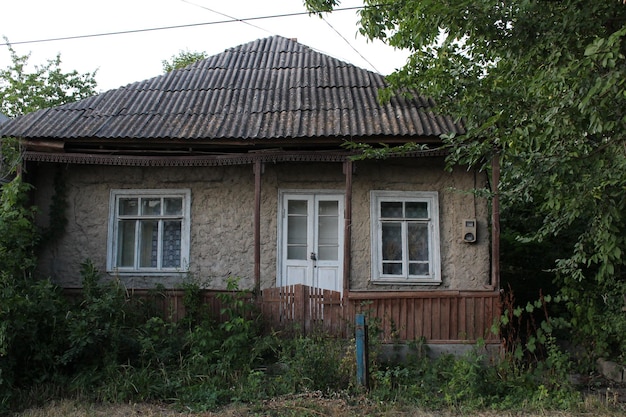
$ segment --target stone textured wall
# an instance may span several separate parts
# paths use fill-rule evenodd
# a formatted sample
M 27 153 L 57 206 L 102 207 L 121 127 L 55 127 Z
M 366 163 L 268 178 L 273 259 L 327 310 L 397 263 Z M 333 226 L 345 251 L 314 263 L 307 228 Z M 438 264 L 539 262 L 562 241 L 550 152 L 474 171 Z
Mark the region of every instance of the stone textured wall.
M 384 162 L 368 161 L 356 162 L 353 180 L 352 268 L 350 287 L 354 289 L 482 289 L 489 281 L 489 242 L 487 218 L 487 202 L 467 192 L 473 188 L 485 186 L 485 176 L 459 168 L 450 173 L 443 170 L 443 160 L 439 158 L 417 159 L 403 158 Z M 62 287 L 80 287 L 80 263 L 89 258 L 105 275 L 110 189 L 182 188 L 191 190 L 191 232 L 189 274 L 183 276 L 118 276 L 129 288 L 150 288 L 160 283 L 168 287 L 178 287 L 183 279 L 193 279 L 210 288 L 225 288 L 228 276 L 240 277 L 240 287 L 252 289 L 254 278 L 254 177 L 252 166 L 173 168 L 112 167 L 88 165 L 69 165 L 63 167 L 68 197 L 68 226 L 55 245 L 46 248 L 40 259 L 42 274 L 53 277 Z M 439 191 L 442 285 L 406 287 L 370 284 L 370 216 L 369 190 Z M 343 193 L 346 184 L 341 163 L 267 163 L 264 167 L 262 182 L 261 219 L 261 288 L 275 287 L 277 266 L 277 217 L 279 190 L 331 190 Z M 55 167 L 50 164 L 39 164 L 36 169 L 36 203 L 41 209 L 39 222 L 46 224 Z M 461 233 L 462 219 L 475 217 L 478 221 L 478 241 L 474 244 L 463 243 Z
M 488 202 L 483 198 L 476 197 L 470 190 L 486 187 L 486 176 L 458 167 L 451 172 L 445 171 L 443 158 L 400 158 L 395 160 L 357 162 L 353 180 L 352 251 L 352 272 L 350 288 L 355 290 L 364 289 L 380 290 L 397 289 L 483 290 L 490 280 L 490 240 L 488 220 Z M 435 286 L 380 285 L 370 283 L 370 190 L 417 191 L 437 191 L 439 198 L 440 246 L 442 283 Z M 462 241 L 462 219 L 477 218 L 477 242 L 469 244 Z

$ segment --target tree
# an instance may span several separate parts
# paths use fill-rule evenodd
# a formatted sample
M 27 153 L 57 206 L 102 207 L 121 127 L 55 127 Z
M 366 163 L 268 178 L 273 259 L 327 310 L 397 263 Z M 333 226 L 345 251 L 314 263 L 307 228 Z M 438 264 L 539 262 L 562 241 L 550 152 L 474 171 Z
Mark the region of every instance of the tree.
M 61 68 L 61 59 L 60 54 L 41 65 L 35 65 L 31 71 L 28 65 L 30 54 L 24 55 L 18 55 L 5 37 L 11 57 L 12 64 L 8 68 L 0 70 L 0 112 L 11 117 L 31 112 L 36 110 L 60 105 L 76 101 L 94 95 L 97 84 L 95 78 L 96 72 L 80 74 L 76 71 L 63 72 Z
M 60 69 L 61 60 L 60 55 L 42 65 L 35 65 L 31 71 L 28 64 L 30 55 L 18 55 L 5 37 L 11 57 L 12 63 L 7 69 L 0 69 L 0 112 L 11 117 L 41 109 L 69 103 L 94 95 L 96 85 L 95 72 L 80 74 L 76 71 L 64 72 Z M 14 139 L 0 139 L 0 183 L 2 187 L 0 191 L 0 250 L 0 271 L 7 274 L 14 275 L 31 271 L 35 264 L 33 252 L 38 239 L 33 222 L 34 210 L 26 207 L 28 186 L 22 183 L 18 171 L 21 161 L 18 141 Z
M 0 405 L 0 415 L 4 412 L 17 387 L 35 380 L 42 381 L 51 376 L 51 370 L 57 367 L 59 346 L 63 344 L 64 300 L 59 290 L 48 280 L 33 280 L 33 272 L 37 263 L 36 251 L 42 240 L 42 234 L 35 224 L 36 209 L 30 206 L 29 192 L 31 187 L 23 182 L 18 169 L 21 165 L 20 143 L 15 139 L 0 139 Z M 30 70 L 28 65 L 29 55 L 21 56 L 9 45 L 12 62 L 8 68 L 0 70 L 0 112 L 12 116 L 76 101 L 95 94 L 95 72 L 83 74 L 73 71 L 65 73 L 60 68 L 61 61 L 60 56 Z M 57 194 L 54 199 L 56 206 L 51 207 L 51 216 L 64 219 L 64 203 Z M 48 232 L 59 231 L 51 228 Z
M 411 54 L 406 66 L 389 77 L 394 92 L 414 88 L 438 101 L 440 110 L 464 119 L 467 135 L 442 138 L 450 153 L 450 166 L 459 163 L 487 169 L 492 158 L 497 158 L 502 166 L 502 179 L 499 190 L 504 216 L 507 208 L 520 207 L 531 208 L 540 223 L 524 237 L 540 241 L 550 238 L 562 245 L 568 252 L 554 263 L 561 291 L 569 300 L 568 307 L 575 330 L 592 343 L 596 354 L 619 354 L 626 351 L 626 320 L 622 311 L 626 285 L 626 4 L 621 0 L 586 1 L 498 0 L 449 1 L 433 0 L 365 0 L 366 7 L 360 12 L 360 32 L 370 38 L 378 38 L 393 46 L 410 50 Z M 306 0 L 305 4 L 314 12 L 330 11 L 339 4 L 339 0 Z M 577 232 L 573 241 L 563 238 L 573 230 Z
M 164 74 L 177 69 L 183 68 L 196 62 L 207 58 L 208 56 L 206 52 L 193 52 L 186 50 L 180 50 L 178 54 L 171 57 L 170 61 L 164 60 L 162 62 Z
M 80 74 L 76 71 L 63 72 L 61 68 L 61 59 L 60 54 L 43 64 L 30 67 L 29 62 L 30 54 L 20 55 L 15 51 L 6 38 L 4 38 L 11 56 L 11 65 L 4 69 L 0 69 L 0 113 L 13 117 L 41 109 L 77 101 L 95 94 L 97 84 L 95 78 L 96 71 L 89 73 Z M 0 179 L 12 177 L 19 163 L 19 148 L 15 140 L 2 139 L 0 143 Z

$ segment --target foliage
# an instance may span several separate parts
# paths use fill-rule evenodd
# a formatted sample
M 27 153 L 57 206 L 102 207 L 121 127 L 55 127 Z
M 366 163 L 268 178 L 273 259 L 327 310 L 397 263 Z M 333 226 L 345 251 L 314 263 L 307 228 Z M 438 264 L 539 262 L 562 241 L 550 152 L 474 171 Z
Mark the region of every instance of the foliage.
M 1 186 L 0 193 L 0 271 L 5 277 L 7 284 L 20 282 L 28 278 L 36 264 L 35 248 L 39 239 L 37 228 L 34 224 L 35 208 L 28 206 L 28 192 L 30 186 L 22 182 L 19 176 Z
M 19 145 L 16 139 L 11 138 L 0 140 L 0 185 L 9 181 L 15 177 L 21 165 L 21 159 Z
M 7 274 L 2 274 L 0 281 L 0 414 L 4 405 L 10 403 L 17 389 L 28 389 L 31 385 L 52 382 L 54 376 L 61 370 L 58 364 L 57 356 L 65 342 L 64 314 L 66 310 L 66 304 L 58 288 L 49 281 L 44 280 L 31 283 L 27 286 L 23 283 L 9 282 Z
M 297 337 L 292 340 L 283 340 L 279 360 L 285 370 L 284 374 L 280 377 L 283 383 L 287 383 L 289 387 L 288 392 L 318 391 L 327 392 L 335 392 L 347 387 L 353 375 L 345 373 L 343 365 L 347 349 L 347 341 L 330 338 L 322 335 L 314 335 L 309 337 Z
M 432 409 L 452 409 L 466 412 L 486 409 L 515 410 L 574 409 L 580 401 L 579 394 L 562 379 L 560 385 L 549 385 L 547 367 L 519 368 L 520 362 L 512 361 L 507 358 L 497 361 L 479 344 L 462 356 L 444 354 L 432 359 L 420 344 L 414 344 L 412 352 L 403 363 L 391 363 L 381 367 L 372 374 L 372 382 L 371 395 L 374 400 L 407 405 L 418 405 L 423 408 Z
M 32 274 L 36 264 L 35 247 L 39 239 L 39 234 L 33 222 L 35 210 L 27 206 L 29 186 L 21 181 L 21 177 L 17 176 L 11 181 L 2 185 L 0 192 L 0 413 L 4 404 L 11 399 L 14 387 L 28 386 L 34 381 L 42 382 L 47 380 L 58 370 L 56 361 L 57 347 L 64 341 L 63 316 L 65 305 L 60 295 L 59 289 L 47 280 L 33 281 Z
M 63 365 L 71 365 L 85 369 L 97 368 L 110 362 L 117 362 L 122 351 L 126 350 L 124 343 L 124 332 L 127 327 L 126 322 L 129 317 L 125 311 L 126 297 L 122 287 L 117 282 L 113 281 L 103 285 L 99 283 L 100 277 L 99 272 L 91 261 L 84 261 L 81 266 L 81 273 L 83 286 L 82 299 L 66 315 L 68 331 L 68 346 L 59 359 Z M 129 359 L 123 356 L 122 360 Z
M 238 291 L 236 278 L 230 281 L 231 290 L 222 296 L 222 319 L 218 320 L 207 312 L 196 315 L 193 321 L 172 322 L 165 316 L 150 314 L 150 300 L 136 300 L 114 281 L 100 282 L 99 273 L 89 261 L 82 265 L 84 297 L 72 304 L 60 302 L 61 298 L 48 283 L 42 283 L 41 296 L 28 305 L 39 312 L 36 322 L 27 323 L 24 342 L 33 347 L 20 363 L 20 371 L 31 379 L 17 383 L 16 373 L 4 373 L 6 384 L 15 403 L 25 398 L 19 393 L 44 392 L 47 383 L 53 396 L 70 396 L 100 402 L 126 403 L 167 401 L 189 410 L 206 411 L 228 403 L 241 401 L 256 404 L 281 395 L 299 395 L 313 392 L 331 398 L 358 398 L 370 404 L 385 404 L 434 410 L 445 409 L 467 412 L 486 409 L 528 410 L 563 409 L 574 410 L 580 403 L 579 394 L 566 382 L 567 361 L 548 337 L 545 341 L 547 355 L 530 366 L 507 355 L 502 361 L 493 361 L 481 344 L 461 358 L 446 354 L 432 360 L 423 341 L 413 343 L 406 358 L 399 356 L 392 362 L 382 362 L 375 356 L 371 358 L 371 388 L 367 392 L 355 386 L 353 341 L 330 338 L 321 334 L 282 339 L 276 334 L 265 336 L 260 331 L 248 293 Z M 187 283 L 188 300 L 196 299 L 201 289 L 192 283 Z M 48 297 L 56 303 L 41 303 L 42 297 Z M 371 346 L 371 352 L 380 352 L 380 346 Z M 161 297 L 157 290 L 149 297 Z
M 76 71 L 64 72 L 61 67 L 61 58 L 59 54 L 53 59 L 48 60 L 45 64 L 36 65 L 30 70 L 29 65 L 30 55 L 19 55 L 5 37 L 11 57 L 12 63 L 8 68 L 0 70 L 0 112 L 10 117 L 25 114 L 37 110 L 74 102 L 93 95 L 97 84 L 94 77 L 96 72 L 80 74 Z
M 541 392 L 535 393 L 543 396 L 542 392 L 567 394 L 571 389 L 569 378 L 573 365 L 569 355 L 560 348 L 557 342 L 557 333 L 570 331 L 571 326 L 570 322 L 560 315 L 552 317 L 550 311 L 557 311 L 567 299 L 560 296 L 541 295 L 538 299 L 523 305 L 517 305 L 512 291 L 510 289 L 504 295 L 502 304 L 503 312 L 499 323 L 493 325 L 501 330 L 504 353 L 503 362 L 506 366 L 500 366 L 498 372 L 505 384 L 506 390 L 513 392 L 509 386 L 511 380 L 516 381 L 521 380 L 541 387 Z M 566 394 L 554 397 L 555 405 L 567 407 L 573 399 Z
M 502 165 L 502 179 L 499 190 L 503 212 L 520 205 L 531 208 L 542 221 L 522 239 L 554 240 L 567 251 L 553 263 L 563 295 L 572 300 L 568 306 L 579 342 L 590 341 L 595 355 L 616 355 L 625 348 L 624 315 L 617 314 L 623 304 L 626 256 L 626 140 L 624 134 L 626 99 L 626 4 L 616 0 L 553 2 L 520 0 L 510 1 L 490 0 L 454 2 L 434 0 L 367 0 L 360 14 L 360 32 L 369 37 L 381 39 L 393 46 L 408 49 L 412 54 L 406 66 L 389 77 L 393 91 L 415 88 L 436 100 L 440 111 L 463 119 L 467 130 L 465 135 L 444 137 L 444 146 L 450 150 L 449 165 L 463 164 L 487 170 L 493 157 Z M 314 10 L 327 11 L 340 2 L 333 0 L 306 0 L 306 4 Z
M 37 228 L 34 221 L 36 209 L 28 205 L 30 186 L 22 181 L 22 165 L 20 145 L 16 139 L 6 138 L 0 141 L 0 380 L 0 413 L 12 400 L 17 389 L 28 389 L 32 384 L 55 380 L 64 374 L 64 363 L 59 359 L 67 349 L 66 336 L 72 335 L 68 326 L 68 305 L 59 288 L 48 280 L 38 280 L 33 277 L 37 261 L 37 250 L 42 241 L 42 231 Z M 12 62 L 11 66 L 0 71 L 0 111 L 10 117 L 43 108 L 67 103 L 92 95 L 96 84 L 92 74 L 65 73 L 60 69 L 61 61 L 59 56 L 43 65 L 35 66 L 33 70 L 28 69 L 28 55 L 21 56 L 9 45 Z M 61 212 L 65 209 L 62 193 L 52 209 Z M 63 227 L 62 221 L 59 228 L 48 230 L 47 235 L 59 233 Z
M 66 211 L 68 205 L 67 198 L 67 189 L 64 177 L 64 168 L 60 166 L 56 166 L 53 182 L 53 186 L 54 190 L 48 210 L 48 218 L 49 216 L 48 226 L 41 231 L 41 235 L 42 244 L 49 244 L 60 238 L 63 234 L 68 221 Z
M 168 73 L 176 69 L 180 69 L 188 66 L 196 62 L 207 58 L 208 56 L 206 52 L 198 52 L 186 50 L 180 50 L 178 54 L 171 57 L 169 61 L 165 60 L 162 61 L 163 72 Z

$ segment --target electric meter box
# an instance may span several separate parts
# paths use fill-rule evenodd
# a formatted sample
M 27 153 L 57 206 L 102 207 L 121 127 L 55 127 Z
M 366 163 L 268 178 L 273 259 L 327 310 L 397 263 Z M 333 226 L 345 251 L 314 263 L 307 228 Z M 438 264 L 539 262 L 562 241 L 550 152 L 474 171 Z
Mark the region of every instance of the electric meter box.
M 463 222 L 462 233 L 463 241 L 467 243 L 475 243 L 477 238 L 476 223 L 476 219 L 464 219 Z

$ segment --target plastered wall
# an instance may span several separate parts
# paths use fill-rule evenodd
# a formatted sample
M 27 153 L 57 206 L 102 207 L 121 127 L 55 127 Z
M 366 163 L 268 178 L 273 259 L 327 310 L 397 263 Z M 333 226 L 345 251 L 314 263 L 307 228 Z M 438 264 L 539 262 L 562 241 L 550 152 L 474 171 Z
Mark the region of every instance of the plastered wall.
M 240 277 L 240 287 L 252 288 L 254 284 L 254 178 L 252 166 L 143 168 L 88 165 L 62 165 L 61 169 L 67 191 L 67 228 L 54 244 L 46 247 L 40 258 L 41 275 L 50 276 L 63 287 L 81 287 L 80 264 L 87 259 L 93 261 L 107 279 L 119 279 L 130 288 L 150 288 L 159 283 L 169 288 L 179 287 L 183 279 L 192 279 L 210 288 L 225 288 L 225 281 L 230 276 Z M 482 289 L 489 281 L 489 242 L 487 201 L 470 193 L 471 188 L 485 186 L 485 176 L 463 169 L 446 172 L 441 158 L 403 158 L 393 160 L 355 162 L 353 180 L 352 249 L 350 289 L 357 290 L 448 289 Z M 188 273 L 172 276 L 121 276 L 106 273 L 106 261 L 110 189 L 182 188 L 191 190 L 191 241 Z M 442 284 L 434 286 L 379 285 L 370 283 L 370 190 L 439 191 Z M 261 211 L 261 288 L 275 287 L 277 268 L 276 244 L 278 224 L 279 190 L 322 190 L 345 191 L 345 179 L 341 163 L 290 163 L 265 163 L 262 178 Z M 35 189 L 35 202 L 40 208 L 39 222 L 44 225 L 48 222 L 47 211 L 53 191 L 53 177 L 57 166 L 43 163 L 31 166 Z M 472 245 L 462 242 L 461 224 L 464 218 L 476 218 L 478 222 L 478 241 Z

